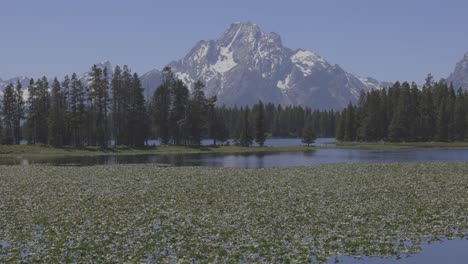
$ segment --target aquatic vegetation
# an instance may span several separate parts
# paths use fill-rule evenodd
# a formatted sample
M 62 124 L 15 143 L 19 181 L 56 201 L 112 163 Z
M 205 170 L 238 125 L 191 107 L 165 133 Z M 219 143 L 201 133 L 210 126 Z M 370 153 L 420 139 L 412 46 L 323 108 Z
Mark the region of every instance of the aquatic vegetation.
M 0 262 L 84 263 L 160 262 L 203 263 L 222 262 L 273 263 L 322 262 L 331 257 L 344 255 L 361 256 L 396 256 L 418 252 L 420 242 L 428 240 L 466 238 L 468 234 L 468 163 L 415 163 L 409 164 L 346 164 L 309 167 L 259 169 L 241 169 L 190 167 L 160 167 L 152 165 L 125 165 L 88 167 L 0 166 Z

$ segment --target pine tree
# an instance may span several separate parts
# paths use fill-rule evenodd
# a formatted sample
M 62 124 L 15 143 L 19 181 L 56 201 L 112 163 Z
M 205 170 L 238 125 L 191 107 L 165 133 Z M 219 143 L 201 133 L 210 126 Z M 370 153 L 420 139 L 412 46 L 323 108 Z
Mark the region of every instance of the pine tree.
M 70 120 L 71 116 L 70 111 L 70 97 L 71 93 L 70 88 L 70 79 L 68 75 L 65 75 L 65 76 L 61 84 L 62 90 L 62 98 L 63 102 L 62 103 L 64 111 L 63 115 L 64 117 L 63 139 L 63 144 L 66 145 L 71 145 L 71 124 Z
M 337 140 L 342 141 L 344 141 L 345 137 L 346 120 L 347 112 L 346 114 L 347 108 L 345 108 L 342 112 L 339 118 L 338 125 L 337 123 L 336 136 Z
M 448 123 L 449 119 L 447 109 L 446 103 L 445 101 L 441 101 L 438 109 L 437 120 L 436 124 L 437 132 L 436 137 L 437 141 L 444 142 L 448 141 L 449 134 L 448 133 Z
M 169 143 L 170 138 L 169 129 L 169 114 L 171 103 L 171 99 L 170 88 L 174 80 L 171 68 L 167 67 L 163 69 L 164 78 L 163 83 L 157 88 L 153 96 L 152 101 L 152 112 L 153 122 L 155 126 L 156 132 L 161 141 L 161 144 L 165 145 Z
M 420 141 L 421 139 L 420 130 L 422 125 L 421 122 L 420 104 L 421 104 L 420 92 L 415 82 L 411 84 L 410 92 L 409 101 L 407 109 L 406 109 L 408 117 L 408 141 Z
M 216 132 L 215 136 L 216 140 L 222 142 L 226 142 L 229 138 L 229 132 L 227 128 L 225 118 L 224 120 L 223 114 L 215 110 L 216 120 Z
M 128 119 L 132 120 L 128 129 L 133 130 L 131 134 L 132 136 L 130 140 L 130 146 L 139 147 L 143 147 L 145 143 L 148 132 L 146 109 L 144 94 L 144 90 L 142 87 L 138 74 L 134 73 L 133 77 L 132 86 L 132 97 L 131 95 L 132 102 L 131 113 Z
M 22 87 L 22 86 L 18 79 L 15 88 L 15 103 L 14 124 L 14 144 L 20 144 L 20 143 L 22 139 L 21 122 L 24 117 L 24 103 Z
M 74 72 L 70 81 L 70 90 L 69 115 L 71 144 L 76 147 L 80 147 L 84 145 L 84 141 L 86 128 L 86 108 L 85 104 L 86 98 L 86 92 L 81 82 Z
M 182 123 L 184 119 L 187 110 L 187 106 L 189 99 L 189 91 L 187 87 L 181 80 L 177 80 L 170 88 L 171 95 L 172 101 L 170 109 L 169 117 L 170 127 L 170 133 L 173 139 L 173 143 L 176 145 L 181 145 L 184 140 L 184 135 L 182 127 Z
M 113 77 L 111 81 L 112 91 L 112 129 L 115 141 L 115 145 L 122 145 L 126 143 L 125 140 L 126 121 L 125 110 L 126 103 L 125 102 L 126 98 L 128 98 L 125 94 L 125 84 L 129 85 L 128 84 L 130 78 L 129 76 L 130 74 L 128 68 L 124 67 L 123 72 L 120 67 L 116 65 L 114 72 Z M 127 80 L 127 83 L 124 82 L 124 79 Z
M 314 143 L 316 138 L 316 134 L 315 134 L 313 129 L 308 123 L 304 128 L 302 132 L 302 142 L 308 146 L 309 146 Z
M 358 126 L 355 114 L 355 109 L 354 107 L 350 102 L 346 110 L 345 125 L 344 136 L 344 140 L 347 141 L 355 141 L 356 139 L 356 130 Z
M 215 146 L 217 145 L 217 141 L 219 137 L 218 134 L 222 131 L 218 131 L 221 129 L 220 124 L 219 114 L 217 113 L 215 104 L 216 100 L 209 100 L 207 103 L 207 113 L 208 133 L 208 137 L 212 139 L 213 141 L 213 145 Z
M 49 103 L 49 85 L 46 77 L 37 80 L 35 84 L 31 78 L 30 84 L 28 88 L 29 94 L 28 102 L 29 106 L 29 110 L 27 118 L 28 135 L 28 139 L 30 143 L 35 144 L 37 143 L 46 144 L 48 143 L 48 125 Z
M 446 108 L 448 121 L 447 119 L 448 126 L 447 131 L 448 129 L 448 141 L 454 141 L 456 138 L 456 133 L 455 131 L 456 127 L 455 114 L 456 94 L 452 84 L 451 84 L 448 90 L 448 95 Z
M 50 110 L 48 118 L 49 138 L 49 144 L 55 147 L 62 147 L 64 139 L 65 117 L 65 107 L 63 104 L 64 100 L 63 99 L 63 94 L 60 83 L 56 77 L 53 82 L 52 87 L 50 98 Z
M 250 118 L 250 110 L 248 106 L 247 106 L 243 112 L 242 127 L 240 135 L 240 145 L 243 146 L 248 147 L 252 145 L 253 141 L 253 139 L 251 135 Z
M 255 136 L 255 140 L 260 147 L 263 147 L 264 143 L 266 139 L 265 122 L 264 118 L 265 120 L 264 106 L 262 101 L 259 101 L 256 113 L 256 120 L 255 124 L 256 124 L 255 130 L 256 132 Z
M 420 114 L 420 127 L 419 134 L 422 141 L 430 141 L 434 139 L 435 125 L 435 115 L 433 99 L 432 90 L 431 92 L 432 87 L 428 86 L 423 86 L 421 93 Z
M 467 119 L 465 103 L 466 99 L 464 94 L 461 88 L 459 88 L 457 92 L 457 96 L 455 104 L 455 110 L 454 108 L 455 114 L 454 120 L 455 126 L 454 132 L 455 134 L 455 140 L 460 141 L 464 141 L 466 133 L 466 121 Z
M 3 125 L 4 135 L 1 143 L 10 145 L 15 142 L 14 134 L 15 122 L 16 102 L 14 85 L 10 84 L 6 86 L 3 92 L 3 108 L 2 106 Z
M 34 80 L 30 79 L 28 87 L 28 103 L 29 107 L 27 113 L 26 121 L 27 139 L 30 144 L 34 144 L 36 143 L 37 127 L 37 122 L 38 103 L 36 97 L 37 99 L 37 87 Z
M 90 84 L 88 97 L 89 115 L 88 142 L 92 145 L 98 145 L 101 147 L 108 147 L 108 136 L 109 132 L 107 114 L 108 116 L 108 109 L 109 97 L 108 93 L 109 87 L 107 68 L 101 69 L 95 65 L 93 65 L 90 75 Z
M 194 85 L 193 89 L 192 96 L 188 103 L 186 116 L 183 122 L 183 127 L 188 130 L 188 134 L 189 144 L 199 146 L 201 145 L 201 142 L 207 122 L 207 117 L 208 105 L 209 99 L 206 98 L 203 89 L 205 86 L 201 81 L 197 81 Z M 216 101 L 215 97 L 210 100 Z
M 393 112 L 393 116 L 390 123 L 389 130 L 389 140 L 395 142 L 408 141 L 410 138 L 409 130 L 410 126 L 410 121 L 408 115 L 409 111 L 410 97 L 410 86 L 406 81 L 402 86 L 400 94 L 398 98 L 397 108 Z

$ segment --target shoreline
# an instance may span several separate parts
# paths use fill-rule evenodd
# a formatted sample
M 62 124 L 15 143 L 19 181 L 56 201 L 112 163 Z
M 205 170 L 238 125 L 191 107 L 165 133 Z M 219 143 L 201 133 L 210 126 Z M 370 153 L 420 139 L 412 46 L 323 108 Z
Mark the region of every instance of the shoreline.
M 266 146 L 262 147 L 256 146 L 247 147 L 237 146 L 207 146 L 197 147 L 175 146 L 163 146 L 140 148 L 133 148 L 120 146 L 103 149 L 99 147 L 85 147 L 81 148 L 69 147 L 63 147 L 59 148 L 42 145 L 0 145 L 0 157 L 10 158 L 15 157 L 55 156 L 88 156 L 123 155 L 167 155 L 190 154 L 230 154 L 253 153 L 293 152 L 298 152 L 315 150 L 320 149 L 352 149 L 375 150 L 389 151 L 394 150 L 427 149 L 468 149 L 468 142 L 420 142 L 398 143 L 337 142 L 334 142 L 329 145 L 311 146 L 300 145 L 296 146 Z

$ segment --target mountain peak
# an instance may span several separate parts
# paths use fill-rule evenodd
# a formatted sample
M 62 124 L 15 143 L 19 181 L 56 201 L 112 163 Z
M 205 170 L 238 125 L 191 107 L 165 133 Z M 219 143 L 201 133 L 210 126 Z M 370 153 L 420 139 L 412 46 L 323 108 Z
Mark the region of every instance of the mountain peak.
M 468 89 L 468 52 L 466 53 L 465 53 L 463 58 L 457 63 L 455 68 L 454 70 L 448 78 L 447 81 L 449 83 L 453 83 L 454 87 L 458 88 L 460 87 L 464 89 Z
M 96 64 L 98 67 L 102 69 L 107 68 L 108 72 L 112 72 L 113 70 L 111 62 L 108 60 L 103 60 L 105 61 L 101 61 L 101 62 Z
M 198 42 L 183 59 L 174 62 L 169 65 L 173 70 L 174 76 L 184 82 L 190 88 L 196 80 L 201 80 L 206 84 L 205 93 L 210 96 L 217 96 L 219 104 L 234 105 L 252 105 L 260 100 L 277 104 L 290 105 L 301 105 L 324 109 L 340 109 L 350 101 L 356 101 L 359 95 L 360 90 L 369 90 L 370 82 L 362 82 L 355 76 L 346 72 L 338 66 L 333 66 L 316 53 L 303 49 L 293 50 L 283 46 L 280 35 L 274 32 L 268 33 L 252 22 L 236 22 L 229 25 L 218 39 Z M 147 74 L 142 77 L 145 88 L 154 90 L 157 84 L 151 74 Z
M 261 41 L 266 42 L 275 43 L 278 45 L 282 45 L 281 38 L 279 34 L 273 32 L 269 33 L 264 32 L 258 25 L 251 22 L 236 22 L 231 24 L 218 41 L 223 44 L 227 46 L 229 43 L 233 44 L 239 42 L 246 44 L 252 45 L 257 42 Z

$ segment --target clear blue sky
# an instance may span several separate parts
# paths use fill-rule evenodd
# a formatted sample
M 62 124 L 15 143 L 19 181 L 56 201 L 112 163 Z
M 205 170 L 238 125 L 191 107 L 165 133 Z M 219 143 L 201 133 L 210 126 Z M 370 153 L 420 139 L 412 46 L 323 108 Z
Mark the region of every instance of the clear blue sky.
M 53 0 L 11 0 L 0 3 L 0 79 L 21 75 L 36 77 L 40 75 L 61 76 L 73 72 L 82 73 L 94 63 L 108 59 L 114 64 L 128 64 L 133 70 L 142 73 L 154 68 L 159 68 L 171 61 L 183 57 L 199 39 L 215 39 L 234 21 L 252 21 L 266 31 L 273 31 L 280 34 L 285 45 L 291 48 L 303 48 L 317 52 L 332 63 L 336 63 L 352 73 L 388 81 L 407 80 L 421 82 L 430 71 L 438 78 L 447 76 L 468 49 L 468 1 L 464 0 L 381 0 L 346 0 L 296 1 L 238 0 L 222 1 L 218 0 L 156 1 L 85 0 L 75 1 Z

